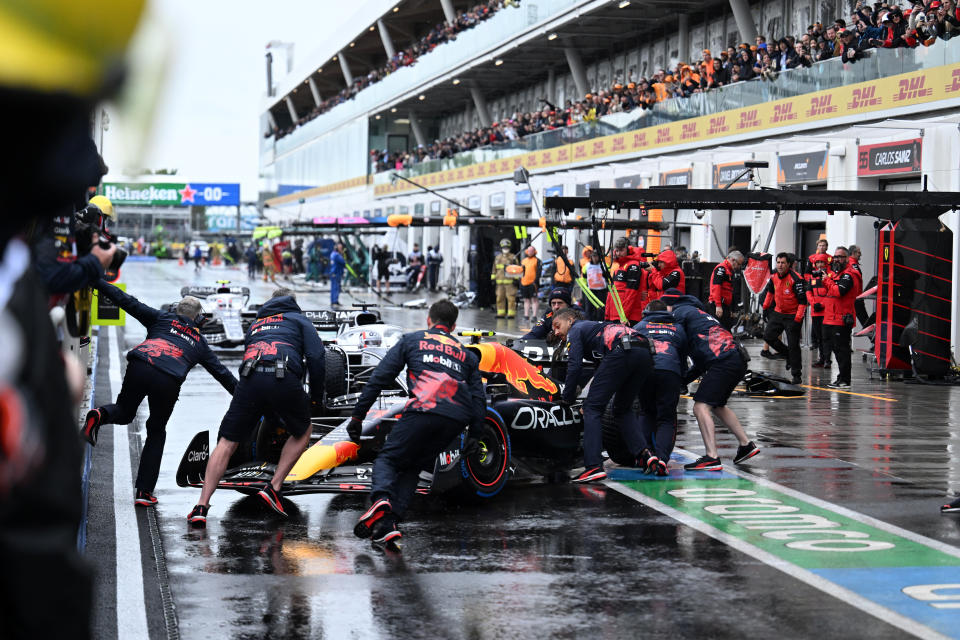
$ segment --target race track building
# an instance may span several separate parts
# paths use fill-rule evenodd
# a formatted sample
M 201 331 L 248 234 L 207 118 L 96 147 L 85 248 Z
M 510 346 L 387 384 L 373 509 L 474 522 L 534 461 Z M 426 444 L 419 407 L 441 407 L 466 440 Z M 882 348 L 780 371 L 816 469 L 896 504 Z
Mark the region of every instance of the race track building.
M 960 42 L 939 40 L 918 48 L 874 49 L 853 64 L 837 58 L 782 72 L 768 79 L 743 82 L 625 112 L 395 169 L 371 163 L 371 150 L 414 150 L 461 132 L 511 120 L 517 112 L 560 110 L 569 102 L 653 75 L 657 69 L 701 58 L 704 49 L 754 42 L 757 34 L 804 34 L 811 22 L 830 24 L 838 17 L 850 22 L 851 3 L 818 1 L 542 0 L 496 2 L 496 12 L 389 73 L 383 70 L 404 51 L 476 5 L 480 0 L 404 0 L 374 3 L 369 14 L 359 16 L 266 94 L 260 124 L 261 170 L 277 195 L 268 201 L 267 217 L 278 222 L 304 221 L 319 217 L 381 217 L 393 214 L 442 215 L 448 203 L 394 176 L 395 172 L 487 216 L 537 218 L 533 204 L 547 195 L 582 195 L 597 187 L 644 188 L 661 185 L 720 189 L 741 173 L 745 162 L 765 161 L 769 166 L 730 188 L 780 187 L 842 190 L 960 191 Z M 698 252 L 707 261 L 719 261 L 730 246 L 761 249 L 774 217 L 771 211 L 648 211 L 673 225 L 663 236 L 643 238 L 650 251 L 668 245 Z M 865 281 L 877 271 L 878 229 L 873 218 L 842 213 L 783 211 L 768 250 L 810 255 L 822 233 L 831 246 L 859 244 Z M 439 244 L 445 257 L 442 280 L 462 274 L 471 245 L 486 251 L 505 232 L 460 226 L 459 230 L 412 227 L 389 232 L 386 240 L 399 251 Z M 960 268 L 952 261 L 952 345 L 960 343 L 958 312 Z M 960 213 L 943 215 L 944 232 L 953 234 L 953 256 L 959 256 Z M 542 234 L 533 242 L 545 264 L 552 261 L 553 252 Z M 566 232 L 573 259 L 589 239 Z M 532 173 L 530 184 L 514 184 L 513 172 L 522 165 Z

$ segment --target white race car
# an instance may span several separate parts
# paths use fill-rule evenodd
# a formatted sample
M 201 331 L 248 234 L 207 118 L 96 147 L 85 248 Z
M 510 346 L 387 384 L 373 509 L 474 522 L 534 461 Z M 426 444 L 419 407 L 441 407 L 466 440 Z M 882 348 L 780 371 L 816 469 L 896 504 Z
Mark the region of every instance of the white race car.
M 223 349 L 239 348 L 243 346 L 245 333 L 257 315 L 257 308 L 249 306 L 250 292 L 248 287 L 230 286 L 229 281 L 218 281 L 217 286 L 186 286 L 181 289 L 181 297 L 190 295 L 199 299 L 203 308 L 200 330 L 202 334 L 212 348 Z

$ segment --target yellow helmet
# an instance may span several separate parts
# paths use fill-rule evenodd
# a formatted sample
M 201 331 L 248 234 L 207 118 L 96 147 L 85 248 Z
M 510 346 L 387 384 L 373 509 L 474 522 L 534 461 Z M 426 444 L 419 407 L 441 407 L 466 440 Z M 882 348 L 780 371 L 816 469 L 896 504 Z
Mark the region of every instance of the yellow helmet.
M 89 204 L 97 207 L 103 215 L 115 221 L 115 213 L 113 204 L 106 196 L 100 195 L 95 195 L 89 199 Z
M 4 0 L 0 5 L 0 86 L 44 92 L 62 92 L 83 97 L 95 97 L 120 79 L 123 56 L 143 10 L 145 0 Z

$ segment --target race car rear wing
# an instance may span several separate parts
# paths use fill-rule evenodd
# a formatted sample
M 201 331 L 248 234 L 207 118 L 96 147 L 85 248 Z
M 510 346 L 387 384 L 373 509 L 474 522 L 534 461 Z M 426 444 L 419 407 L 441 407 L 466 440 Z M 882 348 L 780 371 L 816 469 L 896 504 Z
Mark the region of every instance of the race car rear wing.
M 248 287 L 228 286 L 186 286 L 181 288 L 180 293 L 181 297 L 190 296 L 201 298 L 205 298 L 211 295 L 222 294 L 224 293 L 242 295 L 248 298 L 250 297 L 250 290 Z
M 311 321 L 316 329 L 329 331 L 338 329 L 342 325 L 359 326 L 382 323 L 379 311 L 370 309 L 352 310 L 304 310 L 303 314 Z

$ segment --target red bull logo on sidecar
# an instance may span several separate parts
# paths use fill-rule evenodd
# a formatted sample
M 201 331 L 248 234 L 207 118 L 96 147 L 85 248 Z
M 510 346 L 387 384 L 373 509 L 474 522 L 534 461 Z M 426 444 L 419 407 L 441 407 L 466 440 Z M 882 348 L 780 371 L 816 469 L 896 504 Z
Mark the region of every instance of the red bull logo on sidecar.
M 480 357 L 480 370 L 489 373 L 502 373 L 506 378 L 508 383 L 522 393 L 536 397 L 550 396 L 557 393 L 558 389 L 557 385 L 521 356 L 500 343 L 491 342 L 477 345 L 472 345 L 468 348 L 476 350 Z M 527 387 L 528 382 L 531 388 Z

